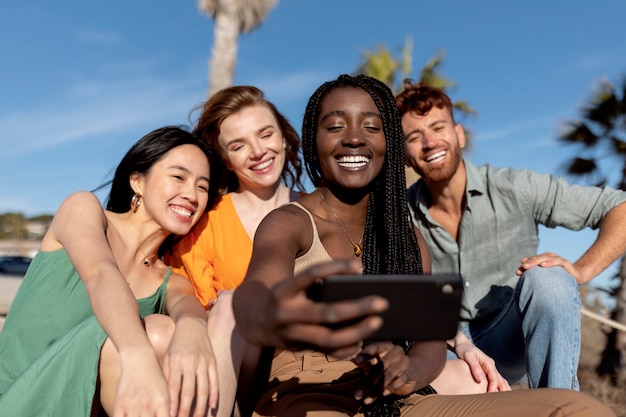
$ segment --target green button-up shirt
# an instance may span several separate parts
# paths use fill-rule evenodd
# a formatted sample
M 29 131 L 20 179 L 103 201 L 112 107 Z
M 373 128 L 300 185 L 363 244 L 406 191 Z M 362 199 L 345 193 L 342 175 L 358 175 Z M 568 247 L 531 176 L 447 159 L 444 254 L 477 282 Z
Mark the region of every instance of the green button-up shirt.
M 586 227 L 597 228 L 608 211 L 626 200 L 626 193 L 612 188 L 586 187 L 566 183 L 564 179 L 527 170 L 519 170 L 508 168 L 495 168 L 488 165 L 477 166 L 464 159 L 467 172 L 466 201 L 458 233 L 458 242 L 430 216 L 424 196 L 428 191 L 423 181 L 419 180 L 408 189 L 408 198 L 413 220 L 425 238 L 431 254 L 433 273 L 460 273 L 464 280 L 465 288 L 462 315 L 463 320 L 479 320 L 491 318 L 505 307 L 519 278 L 515 273 L 521 258 L 537 254 L 539 242 L 538 231 L 539 224 L 552 228 L 560 226 L 577 231 Z

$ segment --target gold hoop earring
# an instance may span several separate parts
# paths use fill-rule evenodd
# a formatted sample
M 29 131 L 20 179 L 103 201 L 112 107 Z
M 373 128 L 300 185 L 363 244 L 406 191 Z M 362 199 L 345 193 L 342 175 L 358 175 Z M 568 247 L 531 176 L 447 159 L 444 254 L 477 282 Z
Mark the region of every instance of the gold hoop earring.
M 131 199 L 130 206 L 130 207 L 133 213 L 136 213 L 138 209 L 141 204 L 141 195 L 137 193 L 135 195 L 134 193 Z

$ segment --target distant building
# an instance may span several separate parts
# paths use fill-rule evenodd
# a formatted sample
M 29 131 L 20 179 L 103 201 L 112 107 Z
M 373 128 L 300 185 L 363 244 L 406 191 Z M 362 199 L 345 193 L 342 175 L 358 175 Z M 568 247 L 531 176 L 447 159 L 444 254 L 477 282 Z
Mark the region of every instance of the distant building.
M 41 240 L 48 229 L 50 225 L 51 221 L 32 220 L 28 220 L 25 226 L 27 234 L 27 240 Z
M 16 255 L 23 256 L 34 257 L 39 249 L 40 245 L 40 240 L 28 240 L 30 241 L 20 240 L 5 239 L 0 241 L 0 255 Z

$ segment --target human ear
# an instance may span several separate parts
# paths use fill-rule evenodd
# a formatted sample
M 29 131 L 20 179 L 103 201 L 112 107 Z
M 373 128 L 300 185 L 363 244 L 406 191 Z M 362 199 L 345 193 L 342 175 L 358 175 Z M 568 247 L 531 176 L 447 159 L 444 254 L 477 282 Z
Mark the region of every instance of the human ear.
M 129 178 L 129 180 L 130 186 L 134 193 L 137 194 L 142 195 L 144 194 L 143 190 L 144 186 L 144 175 L 140 174 L 136 172 L 132 172 Z
M 454 128 L 456 133 L 459 145 L 462 150 L 464 148 L 466 144 L 466 140 L 465 131 L 463 127 L 460 123 L 457 123 Z

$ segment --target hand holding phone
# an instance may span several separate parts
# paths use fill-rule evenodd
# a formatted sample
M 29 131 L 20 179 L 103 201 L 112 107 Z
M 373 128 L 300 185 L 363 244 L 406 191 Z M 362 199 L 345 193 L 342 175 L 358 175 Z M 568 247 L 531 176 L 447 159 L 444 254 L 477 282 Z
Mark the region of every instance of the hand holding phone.
M 370 339 L 377 340 L 409 339 L 414 340 L 446 340 L 455 336 L 457 330 L 462 297 L 462 278 L 457 274 L 405 275 L 383 274 L 385 275 L 334 275 L 318 281 L 307 289 L 307 296 L 315 301 L 328 303 L 353 299 L 371 295 L 378 295 L 388 299 L 389 309 L 380 315 L 385 323 Z M 345 322 L 332 325 L 338 327 L 352 324 Z

